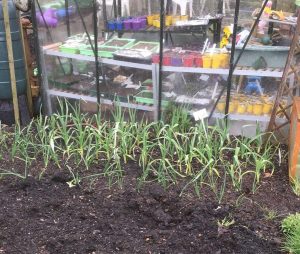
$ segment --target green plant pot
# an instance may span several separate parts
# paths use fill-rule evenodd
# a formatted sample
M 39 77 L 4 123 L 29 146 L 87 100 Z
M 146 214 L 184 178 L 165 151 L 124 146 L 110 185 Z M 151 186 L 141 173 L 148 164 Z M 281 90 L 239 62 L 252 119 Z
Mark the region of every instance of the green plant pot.
M 142 91 L 133 97 L 137 103 L 143 104 L 152 105 L 154 104 L 153 93 L 154 92 L 148 91 Z M 162 100 L 162 106 L 166 107 L 167 105 L 168 107 L 169 102 L 165 100 Z

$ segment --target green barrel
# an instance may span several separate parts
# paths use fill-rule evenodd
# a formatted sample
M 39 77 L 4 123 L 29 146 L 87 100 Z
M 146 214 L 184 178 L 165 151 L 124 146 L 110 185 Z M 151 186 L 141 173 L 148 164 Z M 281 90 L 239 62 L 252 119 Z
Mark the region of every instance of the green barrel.
M 8 0 L 8 6 L 9 12 L 12 43 L 14 59 L 14 63 L 16 79 L 18 95 L 26 94 L 26 78 L 24 60 L 23 47 L 21 39 L 20 27 L 19 20 L 16 10 L 15 6 L 12 0 Z M 11 90 L 9 65 L 8 60 L 8 54 L 7 49 L 5 28 L 4 24 L 3 9 L 2 0 L 0 0 L 0 100 L 7 100 L 12 99 L 12 94 Z

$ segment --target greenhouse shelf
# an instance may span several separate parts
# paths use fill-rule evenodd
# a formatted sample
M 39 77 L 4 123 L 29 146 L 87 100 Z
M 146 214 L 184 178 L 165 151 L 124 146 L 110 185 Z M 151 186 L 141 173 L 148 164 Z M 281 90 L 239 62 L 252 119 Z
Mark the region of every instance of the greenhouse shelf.
M 188 67 L 179 67 L 167 66 L 163 66 L 162 71 L 167 72 L 171 72 L 192 73 L 206 74 L 223 75 L 228 75 L 229 71 L 229 69 L 214 69 L 210 68 L 208 69 L 204 68 Z M 236 67 L 238 68 L 234 71 L 233 75 L 238 76 L 250 76 L 271 77 L 276 77 L 281 78 L 283 73 L 283 71 L 278 69 L 273 69 L 257 70 L 246 68 Z
M 222 75 L 228 75 L 230 69 L 210 69 L 191 67 L 183 67 L 163 66 L 162 71 L 167 72 L 191 73 L 205 74 Z M 272 68 L 261 70 L 263 69 L 257 70 L 246 68 L 237 67 L 233 75 L 240 76 L 253 76 L 268 77 L 281 78 L 283 73 L 282 69 L 276 69 Z M 100 58 L 100 62 L 104 64 L 115 65 L 140 69 L 148 70 L 152 70 L 152 65 L 148 64 L 143 64 L 116 60 L 104 58 Z M 74 59 L 78 60 L 94 62 L 95 58 L 92 56 L 85 56 L 78 54 L 74 54 L 66 53 L 51 49 L 52 50 L 44 50 L 45 55 L 61 57 Z
M 82 94 L 68 92 L 66 91 L 55 89 L 51 89 L 49 90 L 48 91 L 48 95 L 54 96 L 67 98 L 72 99 L 82 100 L 84 101 L 97 103 L 97 97 L 90 96 Z M 134 109 L 147 111 L 151 112 L 154 111 L 154 107 L 136 104 L 132 103 L 120 102 L 115 102 L 111 100 L 101 98 L 100 101 L 101 104 L 110 105 L 117 104 L 121 106 L 121 107 L 130 108 Z
M 248 121 L 265 123 L 269 123 L 270 119 L 270 116 L 249 115 L 242 114 L 229 114 L 228 117 L 230 120 L 241 121 Z M 213 118 L 220 119 L 224 119 L 225 117 L 225 115 L 221 113 L 214 113 L 213 116 Z M 285 121 L 286 120 L 279 118 L 277 118 L 277 120 L 280 124 L 281 122 L 284 123 Z
M 116 65 L 133 68 L 147 70 L 152 70 L 152 65 L 148 64 L 142 64 L 130 62 L 128 62 L 116 60 L 105 58 L 100 58 L 99 61 L 101 63 L 111 65 Z M 54 49 L 50 50 L 44 50 L 44 54 L 50 56 L 62 57 L 67 58 L 85 61 L 94 62 L 95 62 L 95 57 L 93 56 L 88 56 L 77 54 L 73 54 L 61 52 L 57 50 L 52 50 Z

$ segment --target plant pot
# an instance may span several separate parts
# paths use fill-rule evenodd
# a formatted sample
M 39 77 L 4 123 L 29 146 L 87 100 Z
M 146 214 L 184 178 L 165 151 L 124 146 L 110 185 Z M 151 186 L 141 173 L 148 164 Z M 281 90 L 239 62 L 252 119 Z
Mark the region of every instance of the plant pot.
M 190 55 L 186 56 L 184 56 L 182 60 L 183 62 L 183 66 L 186 67 L 193 67 L 194 65 L 194 56 Z

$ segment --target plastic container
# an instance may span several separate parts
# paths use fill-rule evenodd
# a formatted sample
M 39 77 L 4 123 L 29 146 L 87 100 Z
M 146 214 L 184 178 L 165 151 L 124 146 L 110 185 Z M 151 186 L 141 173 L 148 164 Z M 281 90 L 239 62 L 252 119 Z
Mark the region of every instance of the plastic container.
M 253 114 L 253 105 L 254 104 L 251 103 L 247 104 L 247 107 L 246 112 L 250 114 Z
M 147 26 L 147 19 L 145 18 L 140 18 L 139 21 L 140 19 L 140 23 L 141 29 L 145 29 Z
M 164 55 L 163 60 L 163 65 L 166 66 L 171 66 L 171 61 L 172 57 L 169 55 Z
M 203 68 L 212 68 L 212 56 L 208 54 L 209 55 L 204 55 L 202 56 L 203 64 Z
M 273 104 L 271 103 L 264 103 L 263 106 L 263 114 L 267 114 L 267 115 L 271 114 L 272 108 L 273 108 Z
M 130 46 L 131 49 L 137 49 L 141 50 L 140 49 L 152 51 L 154 53 L 156 53 L 159 47 L 159 43 L 157 42 L 150 42 L 144 41 L 140 41 L 135 44 Z
M 157 64 L 159 64 L 160 56 L 158 54 L 154 54 L 152 57 L 152 63 Z
M 188 15 L 182 15 L 181 17 L 180 15 L 180 20 L 183 21 L 188 21 L 189 17 Z
M 154 19 L 152 15 L 148 16 L 147 17 L 147 24 L 150 26 L 154 25 L 153 24 Z
M 247 110 L 247 108 L 246 104 L 242 103 L 239 103 L 237 109 L 237 113 L 240 114 L 245 114 Z
M 221 68 L 229 68 L 229 54 L 227 53 L 220 53 L 221 63 Z
M 224 113 L 225 112 L 225 108 L 226 104 L 224 101 L 220 101 L 217 105 L 217 109 L 219 112 Z
M 185 55 L 182 59 L 184 68 L 185 67 L 193 67 L 194 65 L 194 56 L 192 55 L 188 55 L 186 57 Z
M 256 115 L 262 115 L 263 113 L 263 104 L 261 103 L 255 103 L 253 106 L 253 114 Z
M 112 31 L 116 30 L 116 25 L 115 21 L 108 21 L 107 26 L 108 30 Z
M 222 56 L 219 54 L 213 54 L 212 57 L 212 68 L 216 69 L 223 68 L 222 60 Z
M 145 91 L 142 91 L 135 96 L 134 97 L 135 101 L 138 103 L 152 105 L 154 104 L 153 93 L 154 92 L 147 90 L 143 90 Z M 167 106 L 169 102 L 165 100 L 162 100 L 161 102 L 162 106 L 166 107 Z
M 160 28 L 160 20 L 153 20 L 153 26 L 157 28 Z
M 132 28 L 132 20 L 131 19 L 127 19 L 129 20 L 125 20 L 123 23 L 124 25 L 124 29 L 127 30 L 131 30 Z
M 176 25 L 176 22 L 181 20 L 181 17 L 179 16 L 172 16 L 172 25 Z
M 123 25 L 123 21 L 117 21 L 115 27 L 116 25 L 116 30 L 118 31 L 122 31 L 124 26 Z
M 172 56 L 171 59 L 171 65 L 174 66 L 178 67 L 182 66 L 182 57 L 180 56 Z
M 165 25 L 167 26 L 171 26 L 172 24 L 172 16 L 169 16 L 169 15 L 165 17 Z
M 203 62 L 202 55 L 195 55 L 195 59 L 194 60 L 196 68 L 197 67 L 203 68 Z
M 136 31 L 141 29 L 141 21 L 137 19 L 134 19 L 132 22 L 132 29 Z
M 259 58 L 262 57 L 266 62 L 268 68 L 283 68 L 285 65 L 288 55 L 289 49 L 291 48 L 284 46 L 266 46 L 252 45 L 248 45 L 245 49 L 240 60 L 239 61 L 238 66 L 243 66 L 252 67 Z M 235 58 L 234 62 L 235 61 L 242 49 L 242 46 L 237 46 L 236 49 Z M 228 45 L 227 48 L 231 49 L 231 45 Z
M 160 19 L 160 14 L 154 14 L 152 15 L 154 20 L 156 19 L 156 20 Z

